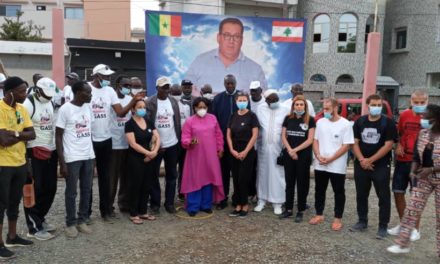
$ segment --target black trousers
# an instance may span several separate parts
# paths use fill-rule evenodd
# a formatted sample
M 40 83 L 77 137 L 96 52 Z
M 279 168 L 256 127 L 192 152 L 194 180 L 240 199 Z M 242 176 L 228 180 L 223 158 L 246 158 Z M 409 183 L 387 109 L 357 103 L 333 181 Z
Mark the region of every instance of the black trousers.
M 323 171 L 315 170 L 315 207 L 317 215 L 322 215 L 325 207 L 326 191 L 330 180 L 333 189 L 335 206 L 334 209 L 334 218 L 342 218 L 344 210 L 346 198 L 345 195 L 345 174 L 340 174 Z
M 165 168 L 165 199 L 164 206 L 173 206 L 176 192 L 177 176 L 177 166 L 179 154 L 179 144 L 175 145 L 164 149 L 160 151 L 154 163 L 155 169 L 152 187 L 150 204 L 152 208 L 153 207 L 159 208 L 161 199 L 161 192 L 159 178 L 160 171 L 160 167 L 162 160 L 164 160 Z
M 151 191 L 151 185 L 154 174 L 154 160 L 147 163 L 144 162 L 143 158 L 140 157 L 131 153 L 128 153 L 127 165 L 128 165 L 129 204 L 130 216 L 136 216 L 146 214 L 147 212 L 148 197 Z
M 99 205 L 100 213 L 102 217 L 107 217 L 113 212 L 112 205 L 110 202 L 111 198 L 110 193 L 110 165 L 112 154 L 112 140 L 111 138 L 101 142 L 93 142 L 93 149 L 94 147 L 96 165 L 98 176 L 99 198 Z M 91 195 L 90 202 L 90 208 L 89 212 L 91 213 L 92 199 L 93 195 Z
M 256 155 L 256 150 L 252 149 L 243 161 L 233 158 L 232 159 L 232 175 L 234 187 L 234 192 L 232 198 L 233 203 L 236 205 L 248 205 L 249 188 L 252 177 Z
M 284 162 L 284 166 L 286 186 L 286 199 L 285 206 L 286 210 L 292 210 L 293 208 L 295 192 L 295 184 L 297 187 L 297 207 L 299 212 L 306 210 L 307 198 L 309 190 L 310 184 L 310 169 L 311 161 L 309 157 L 304 158 L 300 156 L 298 160 L 292 160 L 288 154 L 287 154 Z
M 258 156 L 258 152 L 256 151 L 255 151 L 255 156 L 252 173 L 251 178 L 249 182 L 249 191 L 248 195 L 253 197 L 257 195 L 256 185 L 257 175 Z
M 31 208 L 24 208 L 25 216 L 28 229 L 31 234 L 43 230 L 42 224 L 45 220 L 45 217 L 49 211 L 53 203 L 57 188 L 57 174 L 58 156 L 56 151 L 53 151 L 50 159 L 46 160 L 40 160 L 35 158 L 32 153 L 32 149 L 29 150 L 28 155 L 31 160 L 32 171 L 34 182 L 35 202 L 35 206 Z M 31 181 L 28 177 L 28 183 Z
M 186 150 L 182 148 L 180 148 L 178 164 L 178 179 L 177 188 L 179 195 L 180 193 L 182 180 L 183 172 L 184 163 L 186 154 Z
M 112 149 L 112 159 L 110 165 L 110 203 L 112 206 L 112 210 L 115 210 L 113 205 L 117 194 L 117 202 L 120 210 L 127 210 L 128 208 L 129 192 L 127 184 L 127 168 L 127 155 L 128 149 Z
M 232 166 L 232 160 L 233 158 L 230 152 L 229 148 L 226 143 L 224 147 L 224 152 L 223 156 L 220 161 L 222 176 L 223 185 L 225 197 L 224 201 L 227 201 L 228 199 L 230 187 L 230 182 Z
M 27 165 L 24 165 L 16 167 L 0 167 L 0 219 L 2 224 L 4 217 L 6 211 L 8 221 L 13 221 L 17 220 L 19 212 L 19 205 L 22 197 L 23 191 L 23 185 L 25 184 L 27 176 Z
M 354 164 L 354 177 L 356 189 L 356 193 L 357 211 L 360 222 L 368 223 L 368 200 L 372 183 L 379 201 L 378 200 L 379 211 L 379 227 L 387 227 L 390 219 L 391 210 L 390 173 L 390 165 L 375 166 L 373 171 L 363 169 L 357 159 Z

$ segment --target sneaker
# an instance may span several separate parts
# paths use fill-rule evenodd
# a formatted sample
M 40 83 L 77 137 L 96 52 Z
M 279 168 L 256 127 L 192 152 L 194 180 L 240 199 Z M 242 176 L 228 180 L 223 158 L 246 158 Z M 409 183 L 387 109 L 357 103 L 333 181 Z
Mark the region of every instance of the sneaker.
M 409 253 L 410 251 L 411 250 L 407 247 L 402 247 L 399 245 L 393 245 L 389 247 L 388 246 L 387 251 L 391 253 L 398 254 Z
M 253 210 L 256 212 L 261 212 L 265 207 L 265 203 L 260 202 L 259 201 L 257 205 Z
M 92 229 L 84 223 L 77 225 L 77 230 L 82 233 L 89 234 L 93 233 L 92 232 Z
M 349 231 L 354 232 L 362 232 L 367 230 L 367 224 L 364 222 L 357 222 L 356 224 L 352 225 L 349 229 Z
M 281 219 L 285 219 L 293 216 L 293 215 L 292 211 L 285 210 L 279 217 Z
M 388 234 L 393 236 L 397 236 L 399 234 L 400 230 L 400 225 L 398 225 L 394 227 L 387 230 Z
M 165 210 L 170 214 L 174 214 L 176 213 L 176 209 L 175 209 L 174 205 L 168 205 L 170 206 L 165 206 Z
M 282 206 L 280 205 L 276 205 L 272 206 L 274 207 L 274 214 L 277 215 L 281 215 L 282 213 Z
M 43 241 L 49 240 L 55 237 L 55 236 L 50 233 L 49 232 L 45 230 L 40 230 L 42 231 L 38 231 L 32 234 L 33 233 L 27 233 L 27 237 L 32 238 L 34 238 L 38 240 Z
M 65 230 L 65 235 L 70 238 L 74 238 L 78 236 L 78 231 L 76 227 L 76 226 L 71 225 L 73 226 L 71 226 L 65 227 L 64 232 Z
M 22 238 L 17 235 L 16 235 L 14 239 L 11 239 L 8 234 L 7 237 L 5 244 L 6 247 L 21 247 L 28 246 L 34 244 L 32 241 L 28 240 Z
M 301 212 L 297 212 L 297 214 L 296 214 L 294 222 L 297 223 L 299 223 L 303 221 L 303 213 Z
M 231 217 L 235 217 L 239 216 L 241 211 L 236 210 L 232 211 L 229 215 Z
M 244 218 L 248 215 L 248 211 L 241 210 L 239 214 L 239 218 Z
M 46 221 L 42 223 L 42 226 L 44 230 L 48 232 L 52 232 L 56 231 L 57 228 L 53 225 L 48 223 Z
M 11 259 L 15 257 L 14 252 L 10 251 L 4 244 L 0 244 L 0 260 L 6 260 Z
M 376 234 L 376 239 L 382 240 L 383 239 L 387 236 L 387 228 L 385 227 L 379 227 L 379 228 Z
M 410 240 L 412 242 L 419 240 L 421 237 L 420 233 L 417 229 L 413 229 L 411 233 Z

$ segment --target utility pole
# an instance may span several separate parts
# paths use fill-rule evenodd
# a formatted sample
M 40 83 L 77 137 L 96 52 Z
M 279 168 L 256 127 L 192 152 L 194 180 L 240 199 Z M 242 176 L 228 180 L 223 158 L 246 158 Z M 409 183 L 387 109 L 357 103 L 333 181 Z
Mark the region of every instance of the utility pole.
M 375 0 L 375 9 L 374 24 L 374 30 L 372 31 L 377 32 L 377 28 L 378 12 L 378 0 Z
M 287 0 L 283 0 L 283 18 L 288 18 L 288 5 Z

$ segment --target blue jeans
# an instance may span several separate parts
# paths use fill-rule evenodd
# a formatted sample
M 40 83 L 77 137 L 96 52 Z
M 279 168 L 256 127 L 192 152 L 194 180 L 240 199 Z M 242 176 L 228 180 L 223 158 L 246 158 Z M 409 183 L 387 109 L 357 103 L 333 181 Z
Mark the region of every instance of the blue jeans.
M 211 184 L 204 186 L 199 190 L 187 194 L 186 208 L 187 212 L 191 212 L 196 213 L 201 210 L 204 210 L 211 209 L 212 203 L 213 188 Z
M 66 179 L 65 200 L 66 212 L 66 225 L 70 226 L 84 223 L 88 217 L 89 205 L 90 198 L 91 194 L 92 185 L 93 169 L 93 158 L 88 160 L 76 161 L 75 162 L 67 163 L 68 176 Z M 80 201 L 78 211 L 78 217 L 76 217 L 76 207 L 77 185 L 79 179 L 80 185 Z

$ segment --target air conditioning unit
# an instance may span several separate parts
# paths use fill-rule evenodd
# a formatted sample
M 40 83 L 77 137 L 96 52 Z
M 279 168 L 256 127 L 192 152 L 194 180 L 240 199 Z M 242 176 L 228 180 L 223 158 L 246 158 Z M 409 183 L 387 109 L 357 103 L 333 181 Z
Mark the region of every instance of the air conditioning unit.
M 44 5 L 37 5 L 36 8 L 37 11 L 46 11 L 46 6 Z

